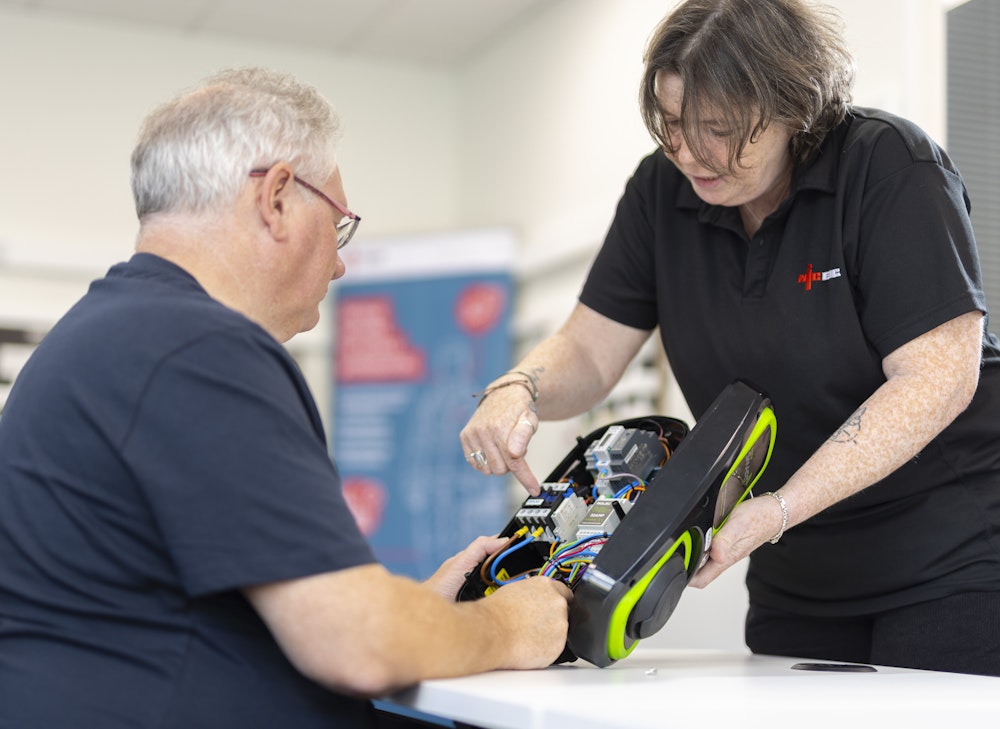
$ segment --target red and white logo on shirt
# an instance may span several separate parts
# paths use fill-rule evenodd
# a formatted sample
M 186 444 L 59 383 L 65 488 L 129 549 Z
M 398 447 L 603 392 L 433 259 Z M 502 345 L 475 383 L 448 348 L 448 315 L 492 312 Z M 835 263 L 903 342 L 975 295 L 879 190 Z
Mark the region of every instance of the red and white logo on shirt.
M 805 285 L 805 291 L 811 291 L 813 283 L 831 280 L 841 277 L 841 268 L 836 268 L 821 272 L 814 271 L 811 263 L 807 265 L 806 272 L 798 275 L 797 283 Z

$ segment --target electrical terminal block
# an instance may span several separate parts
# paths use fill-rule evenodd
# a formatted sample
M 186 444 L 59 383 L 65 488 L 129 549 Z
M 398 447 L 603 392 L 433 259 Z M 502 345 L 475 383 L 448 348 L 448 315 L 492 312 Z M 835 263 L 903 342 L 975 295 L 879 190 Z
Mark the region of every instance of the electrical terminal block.
M 617 487 L 613 486 L 609 478 L 597 478 L 594 483 L 593 492 L 599 498 L 606 498 L 613 497 Z
M 567 483 L 545 483 L 538 496 L 526 498 L 514 518 L 518 524 L 531 528 L 542 527 L 544 531 L 541 538 L 547 541 L 560 541 L 573 538 L 578 524 L 587 513 L 587 505 L 585 499 L 574 492 Z
M 552 509 L 544 506 L 535 506 L 527 505 L 519 509 L 515 516 L 517 522 L 532 529 L 540 527 L 544 529 L 543 534 L 545 539 L 551 539 L 548 524 L 551 521 Z
M 574 539 L 580 523 L 588 513 L 589 507 L 584 498 L 571 492 L 553 512 L 551 516 L 552 526 L 552 535 L 556 541 L 570 541 Z
M 614 425 L 607 428 L 603 436 L 599 440 L 588 447 L 584 454 L 588 469 L 598 478 L 606 478 L 612 474 L 612 463 L 620 452 L 620 444 L 626 436 L 626 429 L 619 425 Z
M 568 490 L 572 491 L 573 481 L 561 481 L 559 482 L 545 482 L 541 484 L 541 492 L 565 493 Z
M 642 429 L 627 429 L 619 425 L 609 426 L 601 438 L 586 449 L 585 458 L 588 469 L 594 477 L 598 493 L 603 495 L 603 487 L 607 487 L 606 479 L 621 474 L 630 473 L 645 481 L 665 457 L 665 451 L 656 434 Z
M 598 498 L 590 507 L 586 515 L 581 521 L 577 529 L 576 539 L 580 539 L 601 534 L 612 534 L 631 507 L 631 503 L 623 499 Z

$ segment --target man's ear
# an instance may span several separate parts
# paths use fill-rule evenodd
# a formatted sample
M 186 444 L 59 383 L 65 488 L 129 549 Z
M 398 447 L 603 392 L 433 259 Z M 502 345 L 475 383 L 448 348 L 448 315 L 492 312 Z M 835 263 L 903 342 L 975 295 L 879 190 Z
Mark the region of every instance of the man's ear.
M 255 200 L 256 206 L 263 223 L 269 230 L 273 238 L 281 241 L 287 236 L 288 228 L 288 215 L 291 209 L 294 184 L 294 170 L 287 162 L 279 162 L 270 167 L 261 180 Z

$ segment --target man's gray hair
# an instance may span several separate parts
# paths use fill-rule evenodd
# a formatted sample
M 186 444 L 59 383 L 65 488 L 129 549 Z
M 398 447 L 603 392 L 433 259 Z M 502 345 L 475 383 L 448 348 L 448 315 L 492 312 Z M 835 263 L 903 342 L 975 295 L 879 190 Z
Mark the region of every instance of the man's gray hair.
M 155 110 L 144 121 L 131 160 L 131 186 L 139 219 L 156 212 L 198 214 L 235 199 L 253 168 L 268 168 L 281 160 L 293 165 L 296 175 L 321 186 L 335 170 L 335 146 L 339 137 L 340 119 L 325 98 L 316 89 L 284 74 L 257 67 L 222 71 Z

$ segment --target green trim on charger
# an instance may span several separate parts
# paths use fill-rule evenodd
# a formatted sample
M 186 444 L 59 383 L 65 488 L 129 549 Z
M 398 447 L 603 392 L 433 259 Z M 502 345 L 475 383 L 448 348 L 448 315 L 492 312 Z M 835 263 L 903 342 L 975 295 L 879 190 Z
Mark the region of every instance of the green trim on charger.
M 742 462 L 748 453 L 756 444 L 767 428 L 771 428 L 772 433 L 764 461 L 757 473 L 752 480 L 746 487 L 743 493 L 735 503 L 733 509 L 746 498 L 765 470 L 772 454 L 776 438 L 777 423 L 773 408 L 766 407 L 762 412 L 744 447 L 734 461 L 732 466 L 721 483 L 725 484 L 733 474 L 736 469 Z M 713 535 L 717 533 L 728 519 L 732 509 L 723 519 L 719 526 L 713 528 Z
M 638 644 L 638 640 L 633 641 L 630 646 L 625 647 L 625 635 L 627 622 L 633 609 L 654 577 L 682 544 L 685 548 L 684 553 L 685 568 L 690 573 L 691 567 L 692 539 L 690 531 L 685 531 L 649 571 L 626 592 L 616 605 L 609 621 L 607 648 L 609 659 L 619 660 L 628 656 Z M 721 483 L 725 484 L 768 428 L 772 429 L 765 460 L 734 506 L 740 504 L 752 490 L 769 463 L 773 450 L 776 437 L 777 425 L 775 414 L 771 407 L 764 407 L 747 441 Z M 728 513 L 718 528 L 713 528 L 713 534 L 717 532 L 729 517 Z
M 647 573 L 624 594 L 615 607 L 610 619 L 607 645 L 608 655 L 612 660 L 619 660 L 629 655 L 640 641 L 634 641 L 629 647 L 625 646 L 625 632 L 628 619 L 632 611 L 648 585 L 665 563 L 675 552 L 678 546 L 683 544 L 685 548 L 684 560 L 686 569 L 690 570 L 690 561 L 692 549 L 692 539 L 689 531 L 685 531 Z

